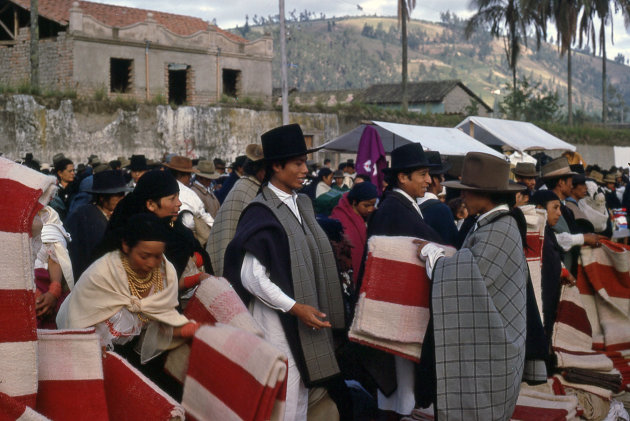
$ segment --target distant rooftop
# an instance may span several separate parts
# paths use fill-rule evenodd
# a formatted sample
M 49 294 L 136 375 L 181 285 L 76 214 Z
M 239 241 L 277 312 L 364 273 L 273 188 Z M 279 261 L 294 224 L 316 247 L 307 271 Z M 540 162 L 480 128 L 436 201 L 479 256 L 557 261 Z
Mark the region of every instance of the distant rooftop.
M 410 82 L 407 84 L 408 90 L 408 100 L 410 104 L 419 103 L 440 103 L 455 87 L 459 86 L 489 111 L 493 109 L 459 80 L 442 80 L 440 81 L 430 81 Z M 402 101 L 402 84 L 397 83 L 391 84 L 375 84 L 364 90 L 357 99 L 362 102 L 369 104 L 400 104 Z
M 68 26 L 70 15 L 70 10 L 76 2 L 83 13 L 92 17 L 102 23 L 114 27 L 124 27 L 146 21 L 148 12 L 153 14 L 153 19 L 173 33 L 183 36 L 189 36 L 201 31 L 206 31 L 211 24 L 199 18 L 156 11 L 84 1 L 68 0 L 39 0 L 38 11 L 41 16 L 64 26 Z M 246 43 L 247 40 L 237 35 L 215 27 L 218 32 L 235 42 Z M 30 12 L 30 0 L 10 0 L 8 1 Z

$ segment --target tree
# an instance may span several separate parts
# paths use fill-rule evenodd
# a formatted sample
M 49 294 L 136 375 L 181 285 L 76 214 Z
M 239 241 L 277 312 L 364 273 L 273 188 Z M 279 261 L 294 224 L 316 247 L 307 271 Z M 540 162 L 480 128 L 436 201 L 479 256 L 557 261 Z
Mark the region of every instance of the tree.
M 401 28 L 402 56 L 402 110 L 407 113 L 408 109 L 408 94 L 407 90 L 408 68 L 407 49 L 408 51 L 407 38 L 407 24 L 411 11 L 415 8 L 416 0 L 398 0 L 398 21 Z
M 518 59 L 523 45 L 527 46 L 528 28 L 532 28 L 539 49 L 542 40 L 546 38 L 545 25 L 540 23 L 541 19 L 546 19 L 546 15 L 538 15 L 532 12 L 533 8 L 523 8 L 518 0 L 471 0 L 471 7 L 476 8 L 477 12 L 468 20 L 465 31 L 465 35 L 469 39 L 477 28 L 488 29 L 495 38 L 503 37 L 507 63 L 512 73 L 512 87 L 516 88 L 517 84 L 516 71 Z
M 616 57 L 614 59 L 615 62 L 619 64 L 625 64 L 626 60 L 624 55 L 622 53 L 618 53 Z
M 585 2 L 583 15 L 580 26 L 580 45 L 584 36 L 591 41 L 593 45 L 594 55 L 596 50 L 596 40 L 599 42 L 600 52 L 602 56 L 602 122 L 606 123 L 608 110 L 607 99 L 608 101 L 607 88 L 608 84 L 606 66 L 606 25 L 610 22 L 611 32 L 611 42 L 614 38 L 612 14 L 620 11 L 623 15 L 626 28 L 630 27 L 630 0 L 584 0 Z M 596 32 L 594 22 L 596 17 L 600 22 L 599 31 Z
M 516 86 L 508 86 L 510 92 L 500 104 L 500 109 L 502 113 L 513 116 L 517 119 L 521 119 L 527 121 L 554 121 L 558 119 L 559 103 L 559 96 L 557 92 L 551 93 L 544 89 L 540 89 L 540 83 L 531 83 L 526 77 L 518 80 Z

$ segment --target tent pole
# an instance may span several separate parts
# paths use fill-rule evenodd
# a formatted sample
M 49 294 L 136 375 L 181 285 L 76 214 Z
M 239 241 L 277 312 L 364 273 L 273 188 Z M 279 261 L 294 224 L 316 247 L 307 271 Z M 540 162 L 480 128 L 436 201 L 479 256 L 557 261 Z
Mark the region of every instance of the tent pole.
M 392 150 L 396 148 L 395 143 L 396 136 L 397 135 L 393 134 L 393 146 Z

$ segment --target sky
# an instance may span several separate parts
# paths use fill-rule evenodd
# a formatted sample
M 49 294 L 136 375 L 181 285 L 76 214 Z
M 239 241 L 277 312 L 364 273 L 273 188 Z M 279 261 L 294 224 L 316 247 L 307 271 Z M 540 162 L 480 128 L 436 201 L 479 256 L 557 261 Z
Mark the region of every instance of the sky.
M 104 3 L 154 10 L 199 17 L 208 21 L 215 19 L 218 25 L 223 28 L 231 28 L 237 25 L 242 26 L 245 21 L 245 15 L 249 15 L 250 19 L 255 15 L 263 16 L 274 15 L 278 13 L 278 2 L 274 0 L 230 0 L 227 8 L 225 2 L 214 0 L 92 0 Z M 287 16 L 294 9 L 298 11 L 308 10 L 317 13 L 325 13 L 326 17 L 369 14 L 392 16 L 397 13 L 397 0 L 285 0 L 285 8 Z M 439 21 L 441 12 L 449 10 L 464 18 L 472 15 L 473 11 L 468 8 L 469 0 L 417 0 L 416 7 L 411 14 L 411 18 L 432 21 Z M 622 17 L 616 16 L 613 23 L 614 33 L 614 46 L 610 41 L 610 27 L 607 32 L 607 56 L 613 58 L 619 51 L 630 59 L 630 33 L 625 30 Z M 555 35 L 552 30 L 550 35 Z

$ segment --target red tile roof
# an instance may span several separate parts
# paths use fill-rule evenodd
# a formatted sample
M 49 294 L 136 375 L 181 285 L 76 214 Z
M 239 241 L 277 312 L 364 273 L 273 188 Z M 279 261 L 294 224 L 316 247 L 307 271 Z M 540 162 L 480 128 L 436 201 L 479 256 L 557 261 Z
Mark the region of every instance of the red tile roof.
M 173 33 L 184 36 L 188 36 L 200 31 L 207 30 L 210 24 L 199 18 L 162 12 L 84 1 L 79 1 L 79 6 L 83 13 L 107 25 L 115 27 L 123 27 L 145 21 L 149 12 L 153 13 L 154 19 Z M 39 0 L 38 12 L 41 16 L 54 21 L 64 26 L 68 24 L 70 13 L 70 9 L 75 0 Z M 247 43 L 246 39 L 216 27 L 217 31 L 233 41 Z M 30 10 L 30 0 L 9 0 L 26 10 Z

